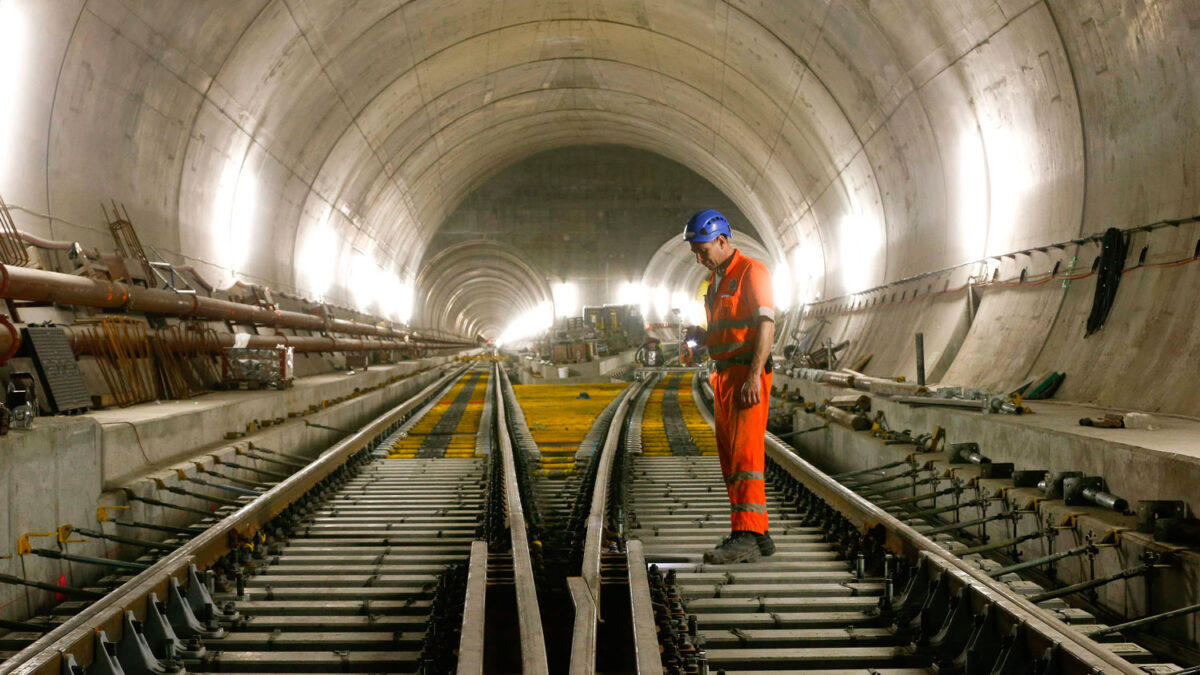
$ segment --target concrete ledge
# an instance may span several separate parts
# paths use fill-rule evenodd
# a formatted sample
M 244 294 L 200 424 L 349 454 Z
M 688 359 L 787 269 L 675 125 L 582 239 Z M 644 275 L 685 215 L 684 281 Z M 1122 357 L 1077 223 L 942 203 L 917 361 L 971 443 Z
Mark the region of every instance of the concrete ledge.
M 85 415 L 103 427 L 103 476 L 106 489 L 121 485 L 151 467 L 173 462 L 205 450 L 226 445 L 226 432 L 246 432 L 249 424 L 261 420 L 289 419 L 289 414 L 304 412 L 312 406 L 384 385 L 411 374 L 449 361 L 453 357 L 435 357 L 380 366 L 350 374 L 342 372 L 318 375 L 297 380 L 292 388 L 283 391 L 265 390 L 252 392 L 240 391 L 213 392 L 188 401 L 169 401 L 95 412 Z
M 1162 431 L 1112 430 L 1070 427 L 1080 416 L 1095 415 L 1097 411 L 1067 404 L 1035 402 L 1035 416 L 992 415 L 944 408 L 915 408 L 872 395 L 873 410 L 883 410 L 891 427 L 921 433 L 942 425 L 950 442 L 978 441 L 984 454 L 999 462 L 1012 461 L 1018 469 L 1075 470 L 1106 477 L 1113 492 L 1135 504 L 1138 499 L 1183 499 L 1196 507 L 1200 462 L 1192 454 L 1167 450 L 1193 423 L 1188 420 L 1164 418 Z M 1200 552 L 1154 541 L 1151 535 L 1135 532 L 1136 518 L 1097 507 L 1068 506 L 1061 500 L 1045 500 L 1037 489 L 1014 488 L 1008 480 L 983 480 L 963 491 L 962 501 L 984 496 L 995 499 L 986 513 L 1009 509 L 1030 510 L 1014 526 L 1008 521 L 996 521 L 983 526 L 991 542 L 1068 523 L 1074 526 L 1055 529 L 1052 548 L 1043 537 L 1018 545 L 1024 561 L 1084 544 L 1089 531 L 1099 542 L 1106 538 L 1120 545 L 1102 547 L 1094 563 L 1097 577 L 1141 565 L 1140 557 L 1148 551 L 1166 555 L 1171 568 L 1158 570 L 1148 586 L 1143 578 L 1115 582 L 1097 589 L 1096 603 L 1109 611 L 1132 617 L 1164 611 L 1194 602 L 1189 594 L 1178 591 L 1200 586 Z M 887 445 L 867 432 L 858 432 L 832 424 L 828 429 L 799 435 L 792 440 L 801 455 L 831 475 L 900 461 L 914 452 L 912 445 Z M 948 453 L 921 453 L 914 458 L 940 476 L 953 468 L 956 477 L 966 482 L 979 476 L 976 465 L 948 464 Z M 819 401 L 851 390 L 781 376 L 775 383 L 801 393 L 808 401 Z M 1160 634 L 1194 643 L 1200 636 L 1200 620 L 1193 616 L 1163 622 Z M 1093 578 L 1086 556 L 1057 562 L 1057 578 L 1068 585 Z M 1110 440 L 1104 436 L 1132 433 L 1135 440 L 1162 433 L 1163 443 L 1154 447 Z M 792 413 L 794 429 L 809 428 L 822 419 L 798 409 Z M 920 503 L 923 509 L 955 503 L 952 495 Z M 977 508 L 964 509 L 962 521 L 979 517 Z M 885 499 L 913 494 L 908 488 L 890 493 Z M 1070 604 L 1080 606 L 1082 597 L 1071 597 Z M 873 475 L 879 477 L 899 471 L 893 469 Z M 1050 606 L 1066 606 L 1061 601 L 1050 601 Z M 928 485 L 917 488 L 924 493 L 933 489 Z M 954 521 L 953 514 L 944 514 L 943 520 Z M 978 525 L 968 531 L 980 533 Z
M 1155 416 L 1162 428 L 1156 430 L 1124 429 L 1102 429 L 1078 426 L 1078 419 L 1111 411 L 1075 404 L 1044 401 L 1029 402 L 1033 415 L 999 415 L 942 407 L 921 407 L 898 403 L 884 396 L 871 394 L 873 410 L 883 410 L 891 428 L 927 432 L 942 425 L 950 442 L 977 441 L 983 454 L 998 462 L 1014 462 L 1016 469 L 1076 470 L 1106 478 L 1111 492 L 1127 499 L 1131 505 L 1146 499 L 1184 499 L 1194 513 L 1200 511 L 1200 421 L 1170 416 Z M 836 395 L 859 391 L 777 374 L 774 386 L 799 392 L 807 401 L 820 402 Z M 813 456 L 813 461 L 830 473 L 841 473 L 874 465 L 864 457 L 832 448 Z M 813 432 L 800 438 L 823 435 L 828 432 Z

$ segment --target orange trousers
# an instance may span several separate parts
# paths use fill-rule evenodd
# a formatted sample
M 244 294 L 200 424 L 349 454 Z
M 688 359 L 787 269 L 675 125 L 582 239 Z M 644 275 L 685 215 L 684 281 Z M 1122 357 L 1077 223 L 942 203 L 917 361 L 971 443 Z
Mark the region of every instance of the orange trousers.
M 764 533 L 769 529 L 765 490 L 765 453 L 764 444 L 773 374 L 765 372 L 761 378 L 760 402 L 752 407 L 744 408 L 738 402 L 739 392 L 747 377 L 749 365 L 735 365 L 721 372 L 714 372 L 709 376 L 714 395 L 715 434 L 720 462 L 731 506 L 731 530 Z

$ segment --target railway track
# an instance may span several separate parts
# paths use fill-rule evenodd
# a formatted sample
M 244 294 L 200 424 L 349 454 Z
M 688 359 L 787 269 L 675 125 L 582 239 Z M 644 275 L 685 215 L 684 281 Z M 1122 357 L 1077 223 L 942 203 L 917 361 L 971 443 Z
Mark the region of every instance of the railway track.
M 318 458 L 222 518 L 0 664 L 2 673 L 146 673 L 191 672 L 260 673 L 449 672 L 490 655 L 493 662 L 516 664 L 519 671 L 546 672 L 530 551 L 512 445 L 502 433 L 492 438 L 496 451 L 484 456 L 399 458 L 396 449 L 431 410 L 455 421 L 447 434 L 454 436 L 474 397 L 460 392 L 479 386 L 489 373 L 459 369 L 336 444 Z M 435 406 L 448 392 L 454 396 L 450 406 Z M 469 658 L 459 659 L 456 650 L 468 644 Z M 439 439 L 443 450 L 455 447 Z
M 622 459 L 614 444 L 616 470 L 611 479 L 601 558 L 624 551 L 628 562 L 635 653 L 650 654 L 645 605 L 652 606 L 661 661 L 638 662 L 638 672 L 696 673 L 721 672 L 821 672 L 1116 673 L 1175 672 L 1177 666 L 1131 664 L 1118 646 L 1099 644 L 957 556 L 916 529 L 808 464 L 775 437 L 768 433 L 766 479 L 777 553 L 756 563 L 729 566 L 703 565 L 700 556 L 728 531 L 728 507 L 716 458 L 697 457 L 686 442 L 672 448 L 672 456 L 638 455 L 638 444 L 620 443 L 630 453 Z M 697 379 L 692 389 L 704 415 L 712 393 Z M 644 560 L 650 596 L 634 587 Z M 622 439 L 639 439 L 638 429 L 621 429 Z
M 771 435 L 768 439 L 768 504 L 777 553 L 754 564 L 706 566 L 700 556 L 728 532 L 728 506 L 717 458 L 698 453 L 706 442 L 696 420 L 708 417 L 703 383 L 689 373 L 667 372 L 616 392 L 572 449 L 558 437 L 549 472 L 512 387 L 497 366 L 489 372 L 454 371 L 337 444 L 263 493 L 226 508 L 221 518 L 0 665 L 0 673 L 332 672 L 513 673 L 638 673 L 642 675 L 771 672 L 1134 673 L 1144 672 L 1107 646 L 1093 642 L 857 492 L 814 469 Z

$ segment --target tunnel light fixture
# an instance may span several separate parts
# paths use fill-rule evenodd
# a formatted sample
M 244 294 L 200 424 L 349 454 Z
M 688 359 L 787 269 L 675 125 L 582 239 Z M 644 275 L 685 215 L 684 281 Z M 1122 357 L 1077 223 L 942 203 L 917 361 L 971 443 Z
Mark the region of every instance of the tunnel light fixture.
M 414 301 L 414 289 L 411 281 L 405 281 L 393 269 L 387 270 L 379 269 L 376 283 L 377 295 L 376 299 L 381 313 L 384 317 L 393 319 L 403 323 L 409 323 L 412 314 Z
M 688 293 L 682 290 L 671 291 L 670 300 L 670 310 L 677 311 L 685 315 L 689 307 L 690 299 Z
M 232 259 L 229 243 L 229 225 L 238 182 L 239 164 L 229 158 L 223 168 L 218 182 L 216 196 L 213 206 L 210 228 L 214 253 L 214 259 L 218 265 L 226 270 L 227 274 L 232 275 Z
M 308 289 L 320 300 L 330 291 L 337 268 L 339 245 L 337 233 L 330 224 L 332 208 L 316 227 L 308 232 L 300 253 L 300 267 L 305 277 L 304 282 Z
M 257 204 L 257 178 L 254 171 L 240 162 L 231 159 L 226 162 L 219 180 L 210 226 L 215 253 L 215 259 L 225 271 L 231 281 L 246 265 L 253 242 L 255 211 Z
M 398 303 L 396 313 L 396 319 L 402 323 L 406 324 L 410 322 L 414 311 L 415 297 L 414 283 L 410 280 L 401 283 L 399 287 L 399 292 Z
M 847 292 L 860 291 L 870 286 L 876 268 L 879 262 L 878 258 L 881 247 L 878 225 L 871 218 L 859 213 L 852 213 L 843 217 L 840 226 L 840 261 L 844 286 Z
M 989 219 L 984 236 L 986 243 L 982 255 L 993 255 L 1012 249 L 1012 236 L 1018 219 L 1026 215 L 1022 210 L 1030 198 L 1030 192 L 1033 188 L 1034 160 L 1029 145 L 1030 141 L 1027 135 L 1013 129 L 1001 128 L 997 129 L 985 129 L 983 137 L 986 156 L 989 191 Z
M 645 287 L 640 282 L 626 281 L 620 287 L 617 299 L 618 304 L 627 305 L 642 305 L 642 315 L 646 316 L 645 297 Z
M 552 292 L 554 308 L 554 313 L 556 317 L 574 317 L 580 315 L 579 291 L 576 283 L 566 282 L 557 283 L 552 286 Z
M 806 305 L 812 302 L 816 297 L 817 280 L 823 275 L 823 260 L 819 246 L 810 244 L 796 247 L 792 252 L 792 272 L 796 289 L 794 301 L 797 305 Z
M 976 259 L 983 256 L 987 242 L 990 212 L 988 166 L 982 143 L 982 139 L 974 129 L 960 137 L 957 151 L 958 157 L 957 224 L 960 230 L 965 259 Z
M 541 302 L 536 306 L 520 315 L 508 325 L 497 341 L 497 345 L 500 346 L 535 337 L 548 330 L 553 326 L 554 318 L 554 308 L 551 301 L 546 300 Z
M 775 309 L 782 312 L 787 310 L 792 306 L 794 286 L 791 269 L 787 262 L 786 257 L 782 257 L 775 262 L 772 281 Z
M 381 315 L 387 318 L 395 318 L 399 311 L 403 284 L 393 268 L 386 270 L 380 267 L 377 272 L 376 293 L 376 299 Z
M 654 288 L 652 295 L 653 308 L 657 316 L 664 319 L 670 315 L 670 291 L 666 286 L 661 285 Z
M 349 286 L 356 305 L 361 311 L 367 311 L 377 302 L 380 292 L 379 284 L 382 271 L 376 264 L 369 253 L 360 251 L 353 258 L 353 263 L 349 272 Z
M 239 174 L 228 226 L 229 230 L 228 241 L 230 252 L 231 268 L 235 271 L 243 270 L 249 261 L 249 254 L 254 241 L 255 211 L 257 207 L 257 191 L 258 185 L 256 173 L 247 167 L 243 167 Z

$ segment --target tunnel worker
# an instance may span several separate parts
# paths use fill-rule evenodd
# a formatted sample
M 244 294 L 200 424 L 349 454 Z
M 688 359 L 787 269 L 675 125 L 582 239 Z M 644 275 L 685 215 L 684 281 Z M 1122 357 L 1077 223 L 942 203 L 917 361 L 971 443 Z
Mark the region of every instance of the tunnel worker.
M 707 209 L 694 214 L 685 227 L 684 240 L 689 243 L 698 263 L 711 270 L 705 303 L 708 325 L 705 344 L 715 366 L 710 379 L 714 396 L 715 433 L 721 467 L 731 505 L 731 533 L 716 548 L 703 554 L 705 563 L 722 564 L 753 561 L 774 553 L 775 545 L 769 536 L 765 489 L 765 458 L 764 443 L 772 379 L 771 351 L 774 337 L 774 303 L 770 274 L 763 262 L 745 256 L 731 244 L 732 233 L 727 219 L 717 210 Z

